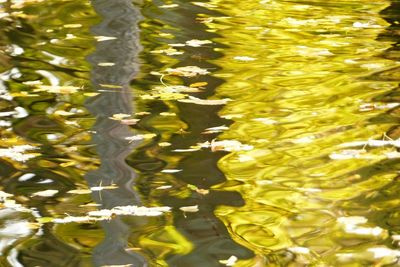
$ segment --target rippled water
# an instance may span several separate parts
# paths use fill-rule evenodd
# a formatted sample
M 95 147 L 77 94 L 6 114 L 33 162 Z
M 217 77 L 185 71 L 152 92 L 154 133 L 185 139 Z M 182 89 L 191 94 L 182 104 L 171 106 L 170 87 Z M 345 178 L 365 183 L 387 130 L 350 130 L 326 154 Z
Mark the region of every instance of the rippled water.
M 243 1 L 217 0 L 190 2 L 181 0 L 161 1 L 94 0 L 90 2 L 70 1 L 0 0 L 0 266 L 166 266 L 187 267 L 238 266 L 398 266 L 400 261 L 399 164 L 399 58 L 400 2 L 396 0 L 356 1 L 351 0 L 321 1 L 301 1 L 277 0 Z

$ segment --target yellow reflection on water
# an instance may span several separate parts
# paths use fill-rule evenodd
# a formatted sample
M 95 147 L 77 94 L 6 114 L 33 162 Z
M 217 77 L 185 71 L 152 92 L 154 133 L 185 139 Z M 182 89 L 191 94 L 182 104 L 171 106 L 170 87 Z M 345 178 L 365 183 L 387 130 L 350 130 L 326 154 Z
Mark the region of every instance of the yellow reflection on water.
M 387 159 L 387 153 L 394 152 L 395 147 L 340 147 L 349 142 L 372 139 L 380 139 L 395 121 L 370 122 L 391 107 L 385 103 L 371 103 L 373 98 L 396 88 L 397 82 L 369 78 L 374 74 L 394 69 L 399 63 L 381 56 L 394 42 L 377 40 L 388 24 L 379 13 L 389 5 L 390 1 L 273 1 L 211 1 L 214 10 L 223 10 L 227 17 L 205 20 L 209 30 L 218 33 L 221 37 L 215 40 L 229 47 L 218 50 L 225 55 L 212 62 L 224 68 L 214 75 L 227 79 L 217 90 L 220 98 L 228 97 L 233 100 L 225 106 L 220 115 L 232 118 L 235 123 L 218 139 L 235 140 L 254 146 L 253 150 L 230 153 L 219 161 L 219 165 L 230 181 L 215 188 L 240 191 L 247 204 L 242 208 L 220 207 L 216 212 L 227 226 L 236 241 L 255 250 L 258 255 L 250 261 L 239 261 L 236 266 L 280 266 L 286 261 L 292 264 L 339 264 L 345 266 L 355 259 L 378 263 L 391 262 L 395 253 L 389 249 L 387 255 L 375 254 L 375 248 L 383 246 L 388 237 L 387 230 L 370 221 L 354 225 L 350 230 L 338 222 L 339 217 L 367 216 L 370 209 L 364 202 L 354 198 L 366 199 L 394 181 L 398 172 L 389 168 L 383 172 L 365 169 Z

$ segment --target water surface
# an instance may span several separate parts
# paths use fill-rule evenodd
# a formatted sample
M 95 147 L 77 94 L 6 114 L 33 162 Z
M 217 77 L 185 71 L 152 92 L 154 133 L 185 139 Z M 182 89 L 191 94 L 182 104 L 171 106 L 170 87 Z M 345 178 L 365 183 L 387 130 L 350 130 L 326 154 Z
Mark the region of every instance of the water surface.
M 274 266 L 397 266 L 400 255 L 398 248 L 399 235 L 398 130 L 399 1 L 284 1 L 280 0 L 244 1 L 213 0 L 198 2 L 178 1 L 147 1 L 139 2 L 94 0 L 90 2 L 52 0 L 48 1 L 0 1 L 0 93 L 1 161 L 0 258 L 2 266 Z M 144 214 L 119 215 L 118 206 L 148 206 Z M 103 217 L 91 215 L 101 209 Z M 149 208 L 163 207 L 159 213 Z

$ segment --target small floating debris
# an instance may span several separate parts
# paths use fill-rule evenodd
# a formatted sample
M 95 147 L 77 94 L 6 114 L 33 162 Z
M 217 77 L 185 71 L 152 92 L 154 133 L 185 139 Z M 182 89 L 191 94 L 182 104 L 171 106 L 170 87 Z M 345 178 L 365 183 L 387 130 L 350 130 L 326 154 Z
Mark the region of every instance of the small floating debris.
M 254 147 L 251 145 L 242 144 L 242 143 L 236 140 L 227 140 L 217 141 L 213 140 L 210 142 L 199 143 L 198 146 L 202 148 L 211 148 L 211 151 L 215 152 L 216 151 L 226 151 L 230 152 L 245 151 L 252 150 Z
M 55 195 L 60 191 L 56 190 L 43 190 L 45 191 L 41 191 L 33 193 L 32 196 L 48 197 L 51 197 Z
M 199 211 L 198 206 L 199 205 L 194 205 L 192 206 L 184 206 L 179 208 L 181 211 L 186 212 L 197 212 Z
M 191 96 L 190 95 L 188 99 L 180 99 L 177 101 L 185 103 L 191 103 L 201 105 L 224 105 L 228 103 L 228 102 L 232 100 L 228 98 L 223 99 L 215 100 L 202 99 Z
M 205 40 L 191 39 L 193 40 L 186 41 L 186 45 L 193 47 L 200 47 L 205 44 L 208 44 L 213 43 L 209 40 Z
M 117 37 L 107 36 L 95 36 L 94 38 L 99 42 L 113 40 L 117 39 Z
M 201 133 L 205 134 L 209 134 L 223 132 L 221 131 L 227 130 L 230 128 L 224 125 L 221 126 L 212 127 L 205 129 L 205 131 Z
M 158 135 L 151 133 L 147 134 L 140 134 L 128 137 L 125 137 L 125 140 L 127 140 L 131 142 L 140 140 L 149 139 L 153 138 L 154 137 Z
M 64 24 L 63 27 L 66 28 L 78 28 L 82 27 L 82 24 Z
M 219 261 L 220 263 L 225 265 L 226 266 L 234 266 L 238 259 L 236 256 L 233 255 L 231 256 L 226 260 L 221 260 Z
M 36 147 L 29 145 L 19 145 L 8 148 L 1 148 L 0 151 L 0 157 L 3 157 L 11 159 L 16 161 L 23 162 L 24 162 L 41 154 L 39 153 L 23 153 L 28 150 L 32 150 L 37 149 Z
M 183 170 L 181 169 L 165 169 L 160 172 L 162 173 L 169 173 L 169 174 L 181 172 Z
M 187 67 L 170 68 L 166 69 L 167 74 L 179 76 L 188 77 L 194 77 L 198 75 L 205 75 L 210 73 L 205 69 L 195 66 L 185 66 Z
M 37 92 L 46 92 L 50 93 L 67 94 L 72 94 L 78 92 L 78 90 L 82 89 L 81 87 L 73 86 L 60 86 L 44 85 L 40 85 L 35 89 L 32 91 Z

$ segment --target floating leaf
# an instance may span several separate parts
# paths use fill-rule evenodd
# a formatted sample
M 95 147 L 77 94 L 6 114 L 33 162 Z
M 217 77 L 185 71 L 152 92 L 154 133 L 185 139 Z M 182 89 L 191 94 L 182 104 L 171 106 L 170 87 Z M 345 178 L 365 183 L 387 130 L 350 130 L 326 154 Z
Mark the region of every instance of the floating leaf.
M 149 139 L 154 137 L 158 135 L 150 133 L 148 134 L 140 134 L 124 138 L 126 139 L 124 140 L 129 140 L 131 142 L 145 139 Z
M 200 92 L 202 91 L 197 88 L 189 87 L 181 85 L 170 85 L 166 86 L 157 86 L 152 90 L 154 90 L 160 94 L 167 93 L 175 93 L 196 92 Z
M 166 212 L 170 212 L 171 208 L 166 206 L 162 207 L 149 207 L 129 206 L 118 206 L 111 209 L 104 209 L 96 211 L 91 211 L 87 214 L 90 216 L 108 217 L 110 218 L 116 215 L 125 215 L 146 216 L 157 216 L 161 215 Z
M 183 170 L 181 169 L 165 169 L 160 172 L 165 173 L 175 173 L 180 172 Z
M 108 118 L 111 118 L 109 119 L 116 120 L 121 120 L 127 118 L 131 116 L 130 114 L 119 113 L 117 114 L 113 114 L 113 116 Z
M 196 66 L 185 66 L 187 67 L 171 68 L 166 69 L 166 72 L 171 75 L 174 75 L 188 77 L 194 77 L 198 75 L 205 75 L 209 73 L 206 69 L 203 69 Z
M 211 41 L 207 40 L 202 40 L 192 39 L 194 40 L 190 40 L 186 42 L 186 45 L 193 47 L 199 47 L 205 44 L 208 44 L 213 43 Z
M 61 167 L 66 167 L 73 166 L 77 164 L 77 162 L 73 160 L 69 160 L 71 161 L 65 162 L 60 164 Z
M 51 93 L 68 94 L 76 93 L 77 91 L 81 89 L 80 87 L 72 86 L 57 86 L 45 85 L 41 85 L 36 89 L 34 89 L 35 92 L 39 92 L 43 91 Z
M 157 144 L 161 147 L 166 147 L 171 146 L 171 143 L 167 142 L 161 142 Z
M 229 114 L 225 115 L 222 115 L 221 118 L 229 119 L 240 118 L 241 118 L 245 115 L 241 114 Z
M 4 148 L 0 149 L 0 157 L 10 158 L 11 159 L 17 161 L 24 162 L 41 154 L 37 153 L 24 153 L 28 150 L 32 150 L 37 149 L 37 148 L 30 145 L 18 145 L 20 146 L 15 146 L 8 148 Z
M 120 85 L 106 84 L 99 84 L 100 86 L 104 88 L 117 89 L 123 88 L 124 87 Z
M 183 51 L 179 51 L 173 48 L 167 48 L 169 49 L 155 50 L 154 50 L 150 52 L 154 54 L 158 54 L 175 55 L 180 55 L 184 53 Z
M 85 216 L 67 216 L 69 217 L 61 218 L 55 218 L 50 222 L 63 224 L 66 223 L 77 222 L 77 223 L 94 221 L 101 220 L 105 220 L 110 218 L 104 218 Z
M 4 201 L 5 199 L 14 196 L 11 194 L 7 193 L 3 191 L 0 191 L 0 200 Z
M 218 133 L 228 129 L 230 128 L 224 125 L 221 126 L 213 127 L 211 127 L 206 129 L 203 133 L 205 134 Z
M 135 113 L 135 115 L 140 116 L 148 115 L 152 113 L 149 112 L 144 111 L 140 112 Z
M 137 124 L 137 122 L 141 121 L 138 119 L 122 119 L 121 122 L 121 124 L 128 125 L 133 125 Z
M 170 185 L 166 185 L 164 186 L 160 186 L 155 189 L 162 190 L 169 189 L 173 187 Z
M 43 83 L 43 82 L 39 80 L 34 80 L 36 81 L 27 81 L 23 82 L 23 84 L 31 86 L 42 85 Z
M 48 197 L 51 197 L 55 195 L 60 191 L 56 190 L 43 190 L 45 191 L 41 191 L 33 193 L 32 196 Z
M 100 191 L 110 189 L 116 189 L 119 187 L 115 185 L 111 185 L 105 186 L 99 185 L 101 186 L 90 187 L 90 190 L 93 191 Z
M 335 152 L 330 154 L 329 157 L 334 160 L 338 160 L 357 159 L 373 159 L 377 157 L 366 153 L 366 150 L 362 149 L 358 150 L 354 149 L 346 149 L 348 150 L 343 150 L 339 152 Z
M 188 149 L 179 149 L 171 150 L 174 152 L 192 152 L 200 150 L 200 148 L 190 148 Z
M 96 65 L 105 67 L 109 66 L 113 66 L 116 64 L 112 62 L 101 62 Z
M 54 112 L 55 115 L 64 116 L 69 116 L 74 115 L 76 114 L 72 112 L 68 112 L 63 110 L 58 110 Z
M 95 36 L 94 38 L 99 42 L 113 40 L 117 39 L 117 37 L 107 36 Z
M 226 266 L 234 266 L 238 259 L 237 257 L 232 255 L 233 256 L 231 256 L 226 260 L 221 260 L 219 261 L 220 263 L 225 265 Z
M 95 93 L 94 92 L 90 93 L 84 93 L 83 95 L 90 97 L 93 97 L 99 95 L 99 93 Z
M 240 142 L 236 140 L 226 140 L 218 141 L 212 140 L 211 144 L 210 142 L 198 143 L 198 146 L 202 148 L 211 148 L 211 151 L 227 151 L 231 152 L 238 151 L 245 151 L 252 150 L 254 147 L 250 145 L 243 144 Z
M 180 99 L 177 101 L 185 103 L 191 103 L 201 105 L 224 105 L 228 103 L 232 99 L 224 98 L 226 99 L 212 100 L 202 99 L 191 96 L 190 95 L 188 99 Z
M 199 88 L 207 86 L 209 84 L 206 82 L 195 82 L 197 83 L 193 83 L 188 86 L 194 88 Z
M 161 112 L 160 115 L 163 116 L 176 116 L 176 113 L 170 112 Z
M 64 24 L 63 27 L 66 28 L 78 28 L 82 27 L 82 24 Z
M 188 206 L 180 207 L 179 209 L 184 212 L 197 212 L 199 211 L 198 206 L 199 205 L 194 205 L 192 206 Z
M 205 195 L 209 194 L 209 190 L 205 189 L 201 189 L 194 185 L 190 184 L 188 184 L 187 187 L 192 190 L 195 191 L 200 194 Z
M 71 190 L 66 193 L 75 194 L 88 194 L 92 193 L 92 190 L 88 189 L 74 189 L 76 190 Z

